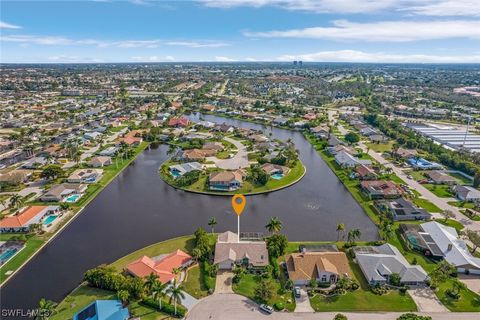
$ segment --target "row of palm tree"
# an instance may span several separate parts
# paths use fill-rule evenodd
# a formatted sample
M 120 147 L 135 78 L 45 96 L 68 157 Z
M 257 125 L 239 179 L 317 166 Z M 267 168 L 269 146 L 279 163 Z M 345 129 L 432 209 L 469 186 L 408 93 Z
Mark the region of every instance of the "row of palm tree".
M 349 243 L 353 243 L 361 237 L 361 232 L 359 229 L 355 228 L 351 229 L 347 232 L 347 242 Z M 343 223 L 339 223 L 336 228 L 337 236 L 337 242 L 342 238 L 344 237 L 343 233 L 345 232 L 345 224 Z
M 167 283 L 163 283 L 158 279 L 158 275 L 152 273 L 146 277 L 144 285 L 147 292 L 151 295 L 152 299 L 157 301 L 159 306 L 160 311 L 162 308 L 162 299 L 167 296 L 171 297 L 170 298 L 169 303 L 174 303 L 174 310 L 175 316 L 177 313 L 177 303 L 181 303 L 185 296 L 180 285 L 177 284 L 177 280 L 174 278 L 173 284 L 169 286 Z M 176 275 L 182 270 L 174 268 L 172 272 Z M 117 294 L 118 298 L 123 302 L 122 298 Z M 128 302 L 128 296 L 127 299 Z

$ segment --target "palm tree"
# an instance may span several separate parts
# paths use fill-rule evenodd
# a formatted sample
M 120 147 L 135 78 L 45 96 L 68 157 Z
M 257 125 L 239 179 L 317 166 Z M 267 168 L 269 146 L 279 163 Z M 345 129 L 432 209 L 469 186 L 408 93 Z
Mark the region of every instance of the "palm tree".
M 360 238 L 361 234 L 361 232 L 360 230 L 355 228 L 350 230 L 349 231 L 347 235 L 347 239 L 349 243 L 351 243 L 355 242 L 356 239 Z
M 277 233 L 281 231 L 282 227 L 282 223 L 279 219 L 278 217 L 272 217 L 269 221 L 265 226 L 266 229 L 271 233 Z
M 117 295 L 118 299 L 122 302 L 123 306 L 127 305 L 130 297 L 130 293 L 126 290 L 119 290 L 117 293 Z
M 9 201 L 10 205 L 11 206 L 17 208 L 21 206 L 22 201 L 22 197 L 20 195 L 16 194 L 15 194 L 11 196 Z
M 338 224 L 337 225 L 336 231 L 337 233 L 337 242 L 338 242 L 340 238 L 340 234 L 345 230 L 345 226 L 344 223 L 340 223 Z
M 174 313 L 176 316 L 177 312 L 177 303 L 181 303 L 182 299 L 186 298 L 185 297 L 184 293 L 182 292 L 181 287 L 177 285 L 176 280 L 175 278 L 173 283 L 166 291 L 170 296 L 170 304 L 173 299 L 174 303 Z
M 217 225 L 217 221 L 215 217 L 211 217 L 208 223 L 208 224 L 211 228 L 212 232 L 213 235 L 214 233 L 214 226 Z
M 144 286 L 147 290 L 148 294 L 149 292 L 150 294 L 153 287 L 153 286 L 158 280 L 158 275 L 152 272 L 147 276 L 145 278 Z
M 53 314 L 56 303 L 50 300 L 47 300 L 43 298 L 39 301 L 39 312 L 36 318 L 38 320 L 46 320 Z
M 165 290 L 167 289 L 167 283 L 161 283 L 159 280 L 155 281 L 151 289 L 152 298 L 155 300 L 156 299 L 158 300 L 159 308 L 160 311 L 162 308 L 162 298 L 166 296 Z

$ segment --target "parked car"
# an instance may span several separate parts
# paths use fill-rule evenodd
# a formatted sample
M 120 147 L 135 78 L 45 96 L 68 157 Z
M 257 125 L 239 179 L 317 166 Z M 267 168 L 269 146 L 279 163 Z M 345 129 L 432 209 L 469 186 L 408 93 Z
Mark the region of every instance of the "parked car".
M 413 179 L 413 178 L 411 175 L 407 175 L 408 180 L 409 179 Z
M 300 298 L 301 296 L 301 292 L 299 287 L 294 287 L 294 294 L 296 298 Z
M 273 309 L 272 307 L 265 304 L 261 304 L 259 308 L 261 310 L 269 314 L 272 314 L 274 310 Z

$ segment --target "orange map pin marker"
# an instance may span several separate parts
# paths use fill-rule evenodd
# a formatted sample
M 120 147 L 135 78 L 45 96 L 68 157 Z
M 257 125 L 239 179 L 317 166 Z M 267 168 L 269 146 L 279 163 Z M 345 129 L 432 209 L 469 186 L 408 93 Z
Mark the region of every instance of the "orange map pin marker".
M 237 194 L 232 197 L 232 206 L 236 214 L 239 216 L 241 215 L 245 207 L 246 203 L 246 199 L 244 195 L 240 194 Z

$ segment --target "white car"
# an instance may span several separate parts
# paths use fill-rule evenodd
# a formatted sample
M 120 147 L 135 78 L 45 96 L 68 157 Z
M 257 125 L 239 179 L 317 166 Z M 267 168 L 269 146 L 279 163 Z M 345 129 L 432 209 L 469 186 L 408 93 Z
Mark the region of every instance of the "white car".
M 273 309 L 272 307 L 265 304 L 263 304 L 259 306 L 259 309 L 269 314 L 272 314 L 274 310 Z

